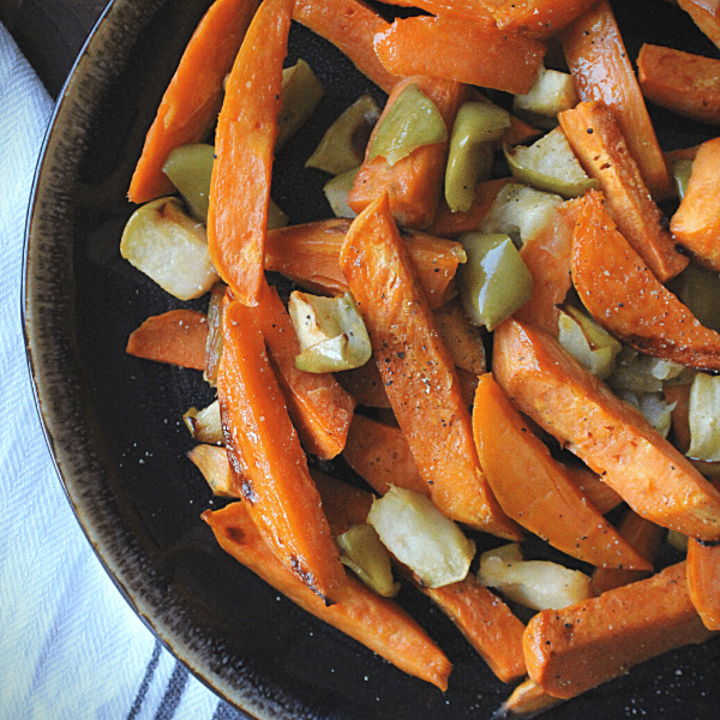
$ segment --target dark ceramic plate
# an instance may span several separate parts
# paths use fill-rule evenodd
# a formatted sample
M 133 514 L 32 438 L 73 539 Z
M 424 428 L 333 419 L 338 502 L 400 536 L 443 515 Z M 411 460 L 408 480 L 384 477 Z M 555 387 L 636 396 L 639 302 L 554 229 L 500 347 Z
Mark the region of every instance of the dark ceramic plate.
M 121 592 L 167 647 L 204 681 L 232 703 L 259 718 L 388 719 L 437 720 L 488 717 L 508 695 L 509 688 L 498 682 L 450 623 L 413 592 L 404 590 L 399 599 L 442 644 L 455 667 L 447 694 L 401 673 L 355 642 L 308 616 L 223 553 L 198 515 L 214 503 L 204 482 L 184 455 L 192 444 L 180 417 L 191 404 L 201 406 L 212 398 L 199 373 L 129 358 L 123 351 L 128 334 L 148 316 L 179 305 L 119 258 L 119 234 L 132 209 L 124 200 L 131 170 L 160 97 L 185 44 L 210 0 L 117 0 L 108 9 L 78 61 L 58 107 L 38 173 L 28 237 L 25 293 L 27 338 L 41 414 L 67 493 L 85 533 Z M 608 717 L 715 718 L 720 699 L 717 677 L 720 643 L 713 641 L 703 646 L 684 649 L 632 670 L 629 674 L 548 713 L 551 718 Z M 313 122 L 284 149 L 276 164 L 275 198 L 295 223 L 330 215 L 321 194 L 324 175 L 302 169 L 302 161 L 332 119 L 367 88 L 383 98 L 336 50 L 300 27 L 292 27 L 290 59 L 305 56 L 322 80 L 328 92 Z M 642 39 L 714 55 L 717 51 L 675 7 L 658 1 L 615 4 L 633 58 Z M 653 109 L 663 145 L 668 149 L 689 145 L 713 134 L 703 127 L 680 121 Z

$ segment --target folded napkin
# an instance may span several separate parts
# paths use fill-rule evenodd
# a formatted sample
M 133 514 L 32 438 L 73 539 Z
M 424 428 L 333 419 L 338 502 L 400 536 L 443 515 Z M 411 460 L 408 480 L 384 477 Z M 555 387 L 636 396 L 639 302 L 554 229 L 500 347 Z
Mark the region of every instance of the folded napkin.
M 78 525 L 65 496 L 44 439 L 34 403 L 24 350 L 20 313 L 24 223 L 35 165 L 53 108 L 49 96 L 5 28 L 0 23 L 0 241 L 2 245 L 0 281 L 0 365 L 3 369 L 0 397 L 0 416 L 4 419 L 0 445 L 0 720 L 162 719 L 233 720 L 246 717 L 222 701 L 197 680 L 164 649 L 121 596 L 102 567 Z

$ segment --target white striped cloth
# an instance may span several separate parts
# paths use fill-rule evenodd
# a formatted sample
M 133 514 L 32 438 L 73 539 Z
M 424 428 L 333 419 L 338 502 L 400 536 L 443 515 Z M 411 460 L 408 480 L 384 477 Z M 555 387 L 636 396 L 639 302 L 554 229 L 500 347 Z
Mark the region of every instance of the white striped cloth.
M 52 111 L 52 101 L 6 29 L 0 24 L 0 279 L 0 365 L 3 369 L 0 384 L 0 416 L 4 419 L 0 439 L 0 720 L 171 720 L 236 720 L 247 717 L 222 701 L 196 679 L 165 650 L 127 604 L 105 572 L 80 529 L 62 489 L 42 433 L 32 395 L 21 326 L 21 282 L 24 223 L 35 165 Z

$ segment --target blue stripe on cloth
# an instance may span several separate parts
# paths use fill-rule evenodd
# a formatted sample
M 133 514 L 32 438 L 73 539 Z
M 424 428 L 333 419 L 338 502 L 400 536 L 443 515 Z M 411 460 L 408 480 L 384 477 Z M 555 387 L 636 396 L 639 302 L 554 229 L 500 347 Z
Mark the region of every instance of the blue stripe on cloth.
M 155 720 L 171 720 L 182 698 L 183 693 L 188 680 L 189 672 L 185 666 L 177 661 L 175 667 L 168 683 L 168 685 L 155 716 Z
M 130 711 L 127 716 L 127 720 L 134 720 L 136 717 L 142 705 L 158 665 L 162 648 L 159 640 L 156 640 L 152 655 L 143 678 L 139 689 Z

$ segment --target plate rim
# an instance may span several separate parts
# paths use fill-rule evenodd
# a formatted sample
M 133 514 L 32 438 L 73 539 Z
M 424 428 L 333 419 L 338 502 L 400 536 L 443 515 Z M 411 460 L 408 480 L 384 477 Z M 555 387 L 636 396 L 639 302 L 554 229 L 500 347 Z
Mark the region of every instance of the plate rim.
M 123 540 L 132 541 L 134 537 L 127 527 L 111 528 L 103 514 L 111 511 L 108 506 L 89 511 L 76 480 L 78 473 L 94 473 L 98 477 L 104 473 L 101 459 L 94 454 L 90 436 L 81 440 L 87 452 L 84 463 L 79 463 L 77 451 L 68 452 L 64 440 L 67 436 L 64 421 L 84 410 L 76 393 L 68 393 L 59 399 L 53 396 L 58 388 L 48 364 L 54 352 L 58 353 L 56 363 L 72 358 L 72 350 L 61 345 L 72 338 L 43 339 L 43 326 L 37 317 L 47 308 L 40 296 L 48 281 L 33 270 L 48 249 L 43 240 L 47 222 L 59 223 L 60 227 L 53 235 L 68 242 L 61 259 L 71 272 L 72 243 L 72 203 L 70 197 L 53 188 L 52 177 L 59 170 L 78 166 L 83 149 L 68 153 L 73 141 L 78 141 L 100 102 L 103 86 L 113 75 L 112 69 L 104 64 L 99 71 L 93 62 L 109 39 L 135 39 L 140 31 L 169 0 L 144 0 L 142 4 L 129 0 L 110 0 L 93 27 L 73 64 L 55 104 L 43 140 L 34 172 L 24 230 L 20 312 L 27 366 L 34 403 L 56 475 L 81 531 L 109 578 L 143 624 L 164 647 L 202 683 L 218 697 L 256 720 L 275 720 L 283 716 L 286 698 L 258 697 L 231 673 L 216 672 L 195 647 L 192 635 L 183 637 L 177 623 L 171 624 L 158 617 L 163 598 L 152 601 L 152 588 L 147 579 L 140 585 L 133 584 L 130 570 L 123 561 L 122 552 L 108 548 L 108 537 L 119 532 Z M 71 137 L 60 136 L 60 125 L 66 126 L 73 119 Z M 151 557 L 141 554 L 136 559 L 138 566 Z M 72 307 L 72 294 L 69 290 L 65 299 Z M 198 5 L 207 6 L 211 0 L 199 0 Z M 57 207 L 63 210 L 59 217 Z

